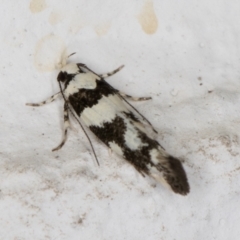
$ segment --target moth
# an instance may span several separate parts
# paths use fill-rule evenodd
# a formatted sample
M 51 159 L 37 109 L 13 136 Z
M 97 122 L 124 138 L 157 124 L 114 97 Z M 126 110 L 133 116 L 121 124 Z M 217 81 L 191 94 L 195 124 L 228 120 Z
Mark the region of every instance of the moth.
M 163 147 L 152 137 L 151 131 L 157 133 L 149 121 L 132 106 L 126 99 L 134 101 L 141 101 L 151 99 L 151 97 L 133 97 L 122 92 L 112 87 L 105 79 L 111 76 L 121 70 L 123 66 L 120 67 L 111 72 L 104 74 L 97 74 L 82 63 L 67 63 L 61 70 L 58 75 L 57 80 L 61 91 L 40 103 L 28 103 L 27 105 L 37 107 L 52 102 L 62 95 L 64 102 L 64 135 L 62 140 L 58 147 L 54 148 L 53 151 L 60 149 L 66 141 L 69 125 L 69 114 L 73 115 L 81 125 L 88 127 L 107 147 L 133 165 L 137 171 L 144 176 L 149 175 L 158 181 L 163 182 L 171 188 L 174 192 L 185 196 L 190 190 L 186 174 L 180 160 L 167 153 Z M 92 148 L 92 144 L 88 136 L 87 136 Z M 96 159 L 97 157 L 93 148 Z M 87 132 L 83 129 L 85 134 Z

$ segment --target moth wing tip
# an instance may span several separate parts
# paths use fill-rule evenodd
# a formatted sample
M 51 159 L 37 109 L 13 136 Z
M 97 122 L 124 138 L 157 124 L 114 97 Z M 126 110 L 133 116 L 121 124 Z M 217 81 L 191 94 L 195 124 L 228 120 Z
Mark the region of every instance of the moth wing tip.
M 185 170 L 184 169 L 181 162 L 178 159 L 171 156 L 168 157 L 168 158 L 170 170 L 170 173 L 166 174 L 165 172 L 164 177 L 174 192 L 182 195 L 186 195 L 190 192 L 190 188 Z

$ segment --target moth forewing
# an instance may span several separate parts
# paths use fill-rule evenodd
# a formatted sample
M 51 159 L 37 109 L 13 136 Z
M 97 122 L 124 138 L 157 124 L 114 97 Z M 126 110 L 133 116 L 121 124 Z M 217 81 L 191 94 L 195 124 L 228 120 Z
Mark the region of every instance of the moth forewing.
M 95 135 L 113 151 L 128 161 L 142 174 L 151 176 L 158 181 L 164 180 L 171 189 L 176 193 L 186 195 L 190 190 L 186 174 L 180 161 L 168 154 L 152 136 L 146 126 L 146 124 L 156 133 L 158 132 L 152 127 L 151 123 L 128 102 L 125 98 L 135 101 L 139 101 L 151 99 L 147 97 L 136 98 L 121 92 L 110 85 L 103 79 L 118 72 L 123 66 L 109 73 L 103 74 L 97 74 L 82 63 L 71 63 L 64 66 L 58 75 L 58 79 L 63 98 L 65 102 L 64 107 L 64 127 L 65 137 L 57 149 L 61 148 L 65 144 L 68 125 L 68 112 L 72 113 L 80 123 L 83 122 L 85 126 L 89 128 Z M 46 103 L 55 100 L 51 98 L 52 99 L 44 102 Z M 31 106 L 38 106 L 36 103 Z M 87 135 L 91 145 L 93 145 Z

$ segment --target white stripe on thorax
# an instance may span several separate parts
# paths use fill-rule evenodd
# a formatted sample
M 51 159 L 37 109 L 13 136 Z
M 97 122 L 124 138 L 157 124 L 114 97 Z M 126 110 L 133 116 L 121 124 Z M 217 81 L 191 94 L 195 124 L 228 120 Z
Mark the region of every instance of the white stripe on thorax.
M 67 72 L 69 74 L 75 74 L 79 72 L 79 68 L 78 68 L 77 64 L 73 63 L 68 64 L 66 65 L 62 68 L 61 69 L 62 72 Z
M 95 89 L 97 85 L 96 80 L 100 80 L 100 78 L 95 74 L 91 72 L 86 72 L 88 73 L 80 73 L 75 76 L 69 84 L 65 90 L 64 93 L 67 99 L 68 98 L 70 94 L 71 95 L 78 92 L 80 88 L 81 89 Z

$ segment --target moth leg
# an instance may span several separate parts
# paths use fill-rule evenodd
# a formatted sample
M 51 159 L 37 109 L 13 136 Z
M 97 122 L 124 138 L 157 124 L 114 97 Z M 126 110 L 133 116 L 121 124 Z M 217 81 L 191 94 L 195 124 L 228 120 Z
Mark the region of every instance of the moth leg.
M 44 105 L 48 103 L 50 103 L 54 101 L 55 99 L 56 101 L 56 98 L 62 93 L 60 92 L 59 92 L 55 94 L 50 97 L 44 101 L 43 101 L 39 103 L 26 103 L 27 106 L 32 106 L 36 107 Z
M 153 99 L 150 97 L 135 97 L 131 96 L 119 91 L 119 94 L 123 97 L 129 99 L 133 101 L 143 101 Z
M 52 149 L 52 151 L 55 151 L 61 149 L 65 143 L 67 139 L 67 135 L 68 129 L 70 125 L 69 118 L 68 109 L 68 105 L 66 102 L 64 105 L 64 134 L 63 138 L 61 142 L 56 148 Z
M 125 66 L 123 65 L 120 66 L 120 67 L 116 69 L 111 72 L 104 74 L 98 75 L 102 78 L 106 78 L 111 76 L 115 74 L 119 71 Z

